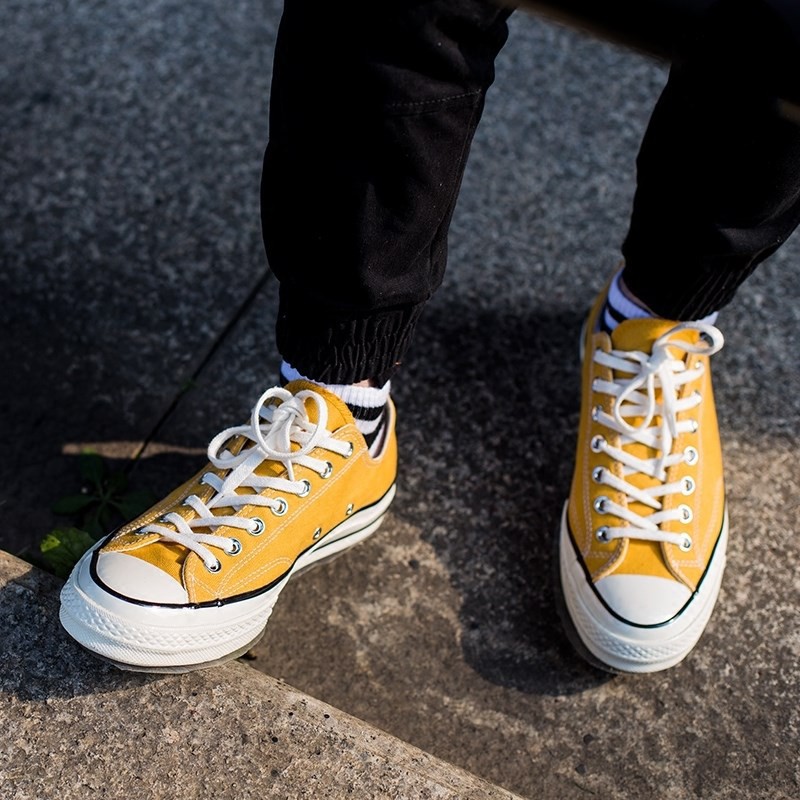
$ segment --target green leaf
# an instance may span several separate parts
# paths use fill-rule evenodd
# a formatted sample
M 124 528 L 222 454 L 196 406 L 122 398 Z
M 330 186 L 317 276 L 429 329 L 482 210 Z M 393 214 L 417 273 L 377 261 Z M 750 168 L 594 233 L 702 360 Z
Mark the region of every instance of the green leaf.
M 54 513 L 61 515 L 69 516 L 76 515 L 96 501 L 96 498 L 90 494 L 76 494 L 66 496 L 61 498 L 54 503 L 53 508 Z
M 94 540 L 86 531 L 74 528 L 64 530 L 56 529 L 47 535 L 40 544 L 41 553 L 48 567 L 58 576 L 62 578 L 67 578 L 73 567 L 86 550 L 94 544 Z
M 119 511 L 125 521 L 128 521 L 139 516 L 150 508 L 155 502 L 156 498 L 152 493 L 146 490 L 131 490 L 116 500 L 113 504 L 115 508 Z
M 99 455 L 92 453 L 82 453 L 79 457 L 79 467 L 82 478 L 100 488 L 105 471 L 105 467 L 102 459 Z

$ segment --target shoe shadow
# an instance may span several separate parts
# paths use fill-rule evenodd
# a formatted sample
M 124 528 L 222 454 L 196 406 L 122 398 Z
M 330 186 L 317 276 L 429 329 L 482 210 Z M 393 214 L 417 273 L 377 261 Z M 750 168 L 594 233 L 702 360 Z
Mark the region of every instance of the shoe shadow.
M 572 650 L 558 620 L 553 589 L 555 535 L 570 482 L 579 405 L 578 338 L 584 315 L 570 307 L 522 310 L 490 308 L 477 313 L 460 297 L 432 304 L 419 327 L 413 358 L 405 364 L 393 392 L 400 408 L 401 494 L 392 512 L 422 531 L 460 596 L 461 645 L 465 662 L 490 683 L 532 694 L 569 695 L 597 687 L 612 677 L 589 666 Z M 58 620 L 58 580 L 31 572 L 0 589 L 0 607 L 7 616 L 6 630 L 18 631 L 0 645 L 5 670 L 2 689 L 26 701 L 104 693 L 142 686 L 170 677 L 123 672 L 87 653 L 62 630 Z M 164 452 L 137 464 L 136 475 L 159 497 L 174 489 L 176 475 L 188 476 L 204 463 L 203 456 Z M 19 592 L 29 593 L 27 601 L 19 602 Z M 199 439 L 181 443 L 201 447 Z
M 554 544 L 571 477 L 580 400 L 578 340 L 584 316 L 573 309 L 488 309 L 481 313 L 453 301 L 432 306 L 417 331 L 415 356 L 408 361 L 393 393 L 400 408 L 399 433 L 402 462 L 400 480 L 402 495 L 393 512 L 417 527 L 449 572 L 451 583 L 461 596 L 461 644 L 465 661 L 481 676 L 494 684 L 532 694 L 567 695 L 597 687 L 613 677 L 586 664 L 569 645 L 557 615 L 554 587 L 557 559 Z

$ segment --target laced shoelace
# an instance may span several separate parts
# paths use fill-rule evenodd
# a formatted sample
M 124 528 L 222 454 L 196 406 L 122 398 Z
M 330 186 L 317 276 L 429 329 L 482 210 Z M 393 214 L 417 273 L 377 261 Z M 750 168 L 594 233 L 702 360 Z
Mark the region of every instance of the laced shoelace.
M 223 477 L 208 471 L 199 481 L 215 490 L 212 497 L 204 501 L 196 495 L 188 496 L 182 504 L 195 512 L 188 520 L 175 511 L 166 514 L 156 522 L 143 527 L 137 532 L 141 535 L 157 533 L 162 539 L 182 545 L 199 556 L 209 572 L 218 572 L 222 565 L 209 548 L 220 548 L 230 555 L 240 552 L 242 544 L 235 538 L 216 535 L 214 531 L 221 527 L 237 528 L 256 536 L 264 530 L 263 520 L 238 517 L 235 512 L 244 506 L 268 507 L 277 517 L 286 514 L 288 502 L 281 497 L 268 497 L 261 494 L 265 489 L 301 497 L 306 496 L 312 487 L 307 480 L 295 480 L 294 466 L 298 465 L 311 469 L 322 477 L 329 477 L 333 468 L 331 463 L 308 455 L 317 447 L 348 457 L 353 451 L 353 444 L 333 438 L 327 428 L 328 408 L 324 399 L 314 391 L 302 390 L 295 395 L 282 388 L 273 388 L 266 391 L 254 406 L 249 423 L 223 430 L 208 445 L 208 457 L 211 464 L 223 472 Z M 255 470 L 266 460 L 280 462 L 285 468 L 285 477 L 256 475 Z M 234 454 L 225 447 L 228 442 L 241 436 L 253 443 Z M 310 421 L 305 406 L 306 399 L 316 404 L 317 424 Z M 213 514 L 215 510 L 231 510 L 230 514 Z
M 691 495 L 696 488 L 690 476 L 667 484 L 667 470 L 682 462 L 695 464 L 699 455 L 694 447 L 688 447 L 679 452 L 672 452 L 680 434 L 697 431 L 697 421 L 690 418 L 678 419 L 678 415 L 700 405 L 703 397 L 696 391 L 682 398 L 678 397 L 681 387 L 699 378 L 706 369 L 700 360 L 690 367 L 674 351 L 709 356 L 722 349 L 724 340 L 721 332 L 712 325 L 698 322 L 680 323 L 656 340 L 650 354 L 639 351 L 597 350 L 593 357 L 597 364 L 612 370 L 613 380 L 594 379 L 593 391 L 615 397 L 611 414 L 596 405 L 592 413 L 594 420 L 620 435 L 619 446 L 613 446 L 602 436 L 595 436 L 591 442 L 592 450 L 606 454 L 622 466 L 622 478 L 602 466 L 592 472 L 595 481 L 625 494 L 629 501 L 637 502 L 653 510 L 648 514 L 640 514 L 603 496 L 595 500 L 594 510 L 629 522 L 627 527 L 602 526 L 596 532 L 597 538 L 604 543 L 621 537 L 675 544 L 685 551 L 691 550 L 692 540 L 688 533 L 673 533 L 662 529 L 662 524 L 676 520 L 687 524 L 692 518 L 692 509 L 685 503 L 669 509 L 664 509 L 663 498 L 676 494 Z M 645 445 L 657 454 L 651 458 L 639 458 L 627 449 L 634 444 Z M 657 481 L 653 486 L 641 489 L 629 481 L 635 474 L 642 474 Z M 676 338 L 676 334 L 687 330 L 699 331 L 700 335 L 696 343 Z M 636 425 L 629 422 L 630 418 L 638 418 Z

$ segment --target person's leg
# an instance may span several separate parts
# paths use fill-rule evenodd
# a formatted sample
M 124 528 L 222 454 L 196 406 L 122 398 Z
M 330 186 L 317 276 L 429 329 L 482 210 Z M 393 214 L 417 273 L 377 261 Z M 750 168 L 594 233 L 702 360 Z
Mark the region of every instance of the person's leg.
M 800 220 L 800 128 L 782 115 L 778 96 L 798 97 L 798 49 L 793 30 L 759 0 L 724 0 L 716 5 L 694 47 L 674 69 L 653 115 L 638 159 L 638 182 L 630 230 L 623 249 L 627 265 L 597 302 L 587 325 L 579 440 L 572 487 L 561 528 L 560 577 L 574 642 L 590 661 L 614 670 L 642 672 L 668 668 L 684 658 L 701 635 L 715 603 L 724 566 L 727 524 L 721 454 L 708 360 L 722 345 L 722 334 L 709 323 L 753 269 L 788 237 Z
M 262 185 L 262 227 L 270 265 L 280 282 L 280 305 L 277 327 L 278 348 L 283 358 L 282 379 L 305 377 L 326 386 L 346 401 L 371 450 L 378 449 L 388 414 L 389 379 L 404 355 L 423 305 L 440 284 L 445 266 L 448 228 L 472 137 L 483 107 L 485 92 L 494 77 L 494 58 L 507 37 L 507 11 L 482 0 L 435 0 L 417 5 L 401 0 L 378 4 L 357 1 L 342 8 L 315 0 L 296 0 L 287 7 L 281 23 L 272 87 L 270 141 L 265 155 Z
M 302 374 L 327 383 L 345 384 L 371 378 L 382 385 L 402 359 L 423 304 L 440 285 L 445 267 L 448 229 L 473 133 L 482 111 L 485 92 L 494 77 L 494 58 L 506 39 L 508 12 L 484 0 L 451 0 L 327 3 L 320 0 L 295 0 L 286 5 L 276 55 L 271 104 L 270 139 L 265 158 L 262 188 L 262 220 L 269 263 L 280 282 L 280 311 L 277 325 L 278 347 L 284 359 Z
M 800 128 L 797 108 L 792 120 L 780 98 L 800 99 L 800 52 L 797 39 L 798 21 L 785 19 L 764 0 L 727 0 L 716 5 L 685 57 L 673 66 L 668 83 L 654 111 L 638 157 L 637 187 L 629 232 L 622 249 L 625 260 L 623 279 L 628 289 L 658 316 L 678 320 L 700 319 L 726 305 L 747 276 L 788 238 L 800 221 Z M 786 12 L 800 17 L 787 3 Z
M 397 458 L 393 407 L 388 398 L 388 379 L 403 357 L 421 307 L 441 282 L 446 256 L 446 236 L 469 146 L 493 72 L 494 56 L 505 40 L 507 12 L 480 0 L 388 0 L 382 3 L 356 1 L 338 5 L 312 0 L 289 0 L 281 23 L 273 84 L 270 140 L 265 159 L 262 200 L 265 240 L 271 267 L 280 281 L 278 343 L 289 385 L 263 393 L 247 424 L 222 431 L 209 445 L 210 466 L 140 518 L 123 527 L 80 562 L 63 589 L 61 622 L 87 648 L 118 663 L 152 671 L 189 669 L 237 656 L 259 637 L 280 591 L 294 572 L 362 540 L 378 527 L 393 497 Z

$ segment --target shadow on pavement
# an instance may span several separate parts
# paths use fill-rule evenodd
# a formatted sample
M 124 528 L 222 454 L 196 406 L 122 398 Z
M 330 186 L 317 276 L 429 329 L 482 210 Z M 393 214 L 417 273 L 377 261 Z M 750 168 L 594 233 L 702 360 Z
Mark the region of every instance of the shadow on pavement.
M 489 682 L 528 693 L 566 695 L 596 687 L 612 677 L 585 665 L 568 644 L 556 614 L 553 588 L 555 536 L 569 486 L 579 405 L 578 341 L 583 315 L 572 309 L 471 309 L 453 301 L 431 309 L 420 327 L 414 359 L 405 368 L 398 390 L 401 455 L 406 454 L 399 479 L 404 493 L 394 512 L 420 529 L 450 575 L 451 583 L 463 599 L 460 612 L 461 644 L 466 662 Z

